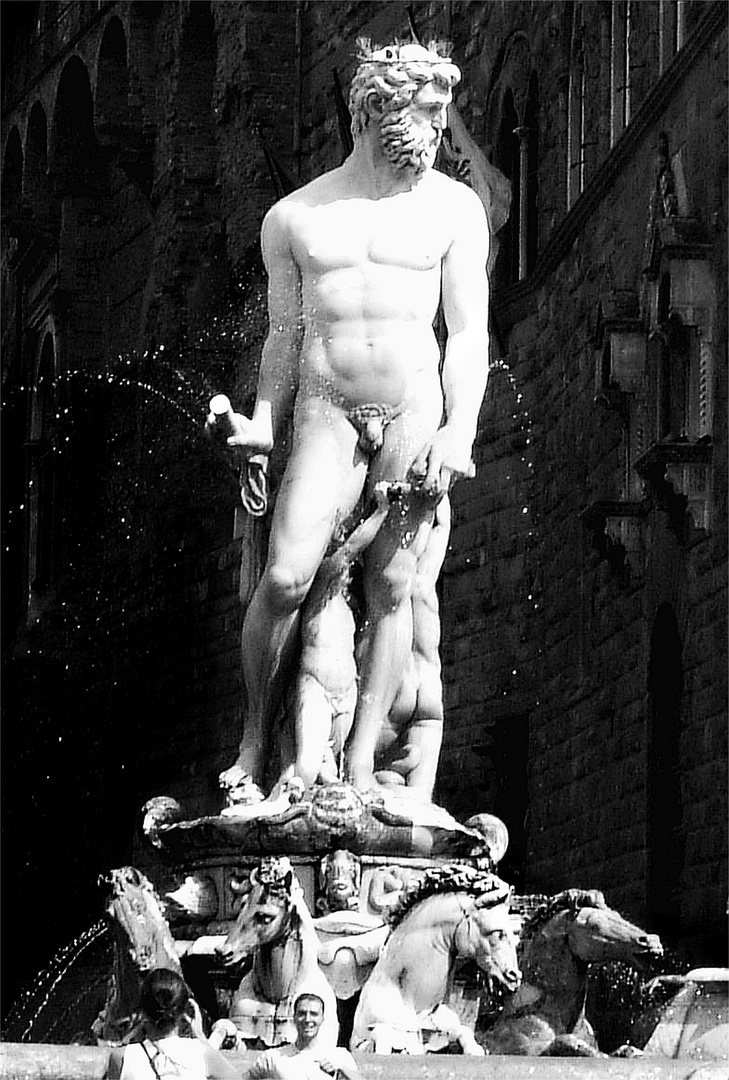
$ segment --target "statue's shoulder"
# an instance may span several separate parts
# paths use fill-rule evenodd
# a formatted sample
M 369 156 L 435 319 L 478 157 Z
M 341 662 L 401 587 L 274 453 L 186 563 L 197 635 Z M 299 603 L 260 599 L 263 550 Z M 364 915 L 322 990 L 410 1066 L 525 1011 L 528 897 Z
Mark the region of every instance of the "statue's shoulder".
M 447 200 L 446 204 L 461 212 L 474 214 L 483 212 L 483 206 L 478 195 L 469 185 L 446 174 L 437 169 L 431 169 L 428 178 L 431 183 L 433 193 L 440 198 Z
M 346 190 L 346 183 L 340 167 L 324 173 L 308 182 L 287 195 L 273 206 L 272 210 L 278 209 L 283 214 L 295 214 L 300 210 L 316 207 L 342 197 Z

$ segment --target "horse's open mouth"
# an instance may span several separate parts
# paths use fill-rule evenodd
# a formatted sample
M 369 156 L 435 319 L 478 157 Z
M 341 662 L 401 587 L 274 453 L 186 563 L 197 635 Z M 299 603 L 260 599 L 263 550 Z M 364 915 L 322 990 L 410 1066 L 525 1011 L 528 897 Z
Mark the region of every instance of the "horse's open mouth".
M 221 965 L 226 968 L 235 968 L 243 965 L 251 958 L 251 953 L 243 952 L 239 951 L 226 953 L 221 953 L 216 950 L 216 955 L 217 959 Z
M 663 959 L 664 953 L 663 947 L 659 945 L 646 944 L 637 947 L 633 950 L 632 957 L 635 966 L 642 970 L 650 969 L 659 961 Z

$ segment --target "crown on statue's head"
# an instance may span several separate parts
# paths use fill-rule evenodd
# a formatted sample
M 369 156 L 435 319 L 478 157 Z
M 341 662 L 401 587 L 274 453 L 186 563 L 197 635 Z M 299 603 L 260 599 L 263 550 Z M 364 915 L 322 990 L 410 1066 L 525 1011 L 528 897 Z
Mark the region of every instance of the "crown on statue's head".
M 381 64 L 385 66 L 416 63 L 428 63 L 436 65 L 452 62 L 450 56 L 445 53 L 448 48 L 447 43 L 431 42 L 428 47 L 413 43 L 407 44 L 401 44 L 397 43 L 374 49 L 369 41 L 363 39 L 358 42 L 358 58 L 360 63 L 375 64 Z

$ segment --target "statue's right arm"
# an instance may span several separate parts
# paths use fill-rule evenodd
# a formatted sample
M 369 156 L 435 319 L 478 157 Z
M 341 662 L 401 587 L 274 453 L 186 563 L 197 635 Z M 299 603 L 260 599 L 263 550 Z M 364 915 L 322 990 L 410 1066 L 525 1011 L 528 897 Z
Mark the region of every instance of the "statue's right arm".
M 291 250 L 289 229 L 290 207 L 285 201 L 274 205 L 264 219 L 261 237 L 263 257 L 268 276 L 268 312 L 269 328 L 262 352 L 256 401 L 251 420 L 237 413 L 232 418 L 237 432 L 227 439 L 230 446 L 242 446 L 248 453 L 268 453 L 277 439 L 284 423 L 292 411 L 298 385 L 299 357 L 302 329 L 300 273 Z

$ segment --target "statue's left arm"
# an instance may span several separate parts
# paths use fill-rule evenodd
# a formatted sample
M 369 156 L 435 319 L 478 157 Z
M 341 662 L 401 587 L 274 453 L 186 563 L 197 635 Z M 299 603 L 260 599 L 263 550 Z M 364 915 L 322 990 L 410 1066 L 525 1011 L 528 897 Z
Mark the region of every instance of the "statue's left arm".
M 424 487 L 437 495 L 447 491 L 453 478 L 475 475 L 471 457 L 480 410 L 487 384 L 489 340 L 488 325 L 489 293 L 486 267 L 490 243 L 489 228 L 482 203 L 470 189 L 455 181 L 452 241 L 442 263 L 442 305 L 448 333 L 442 373 L 442 380 L 445 403 L 445 422 L 415 463 L 413 471 L 425 476 Z

